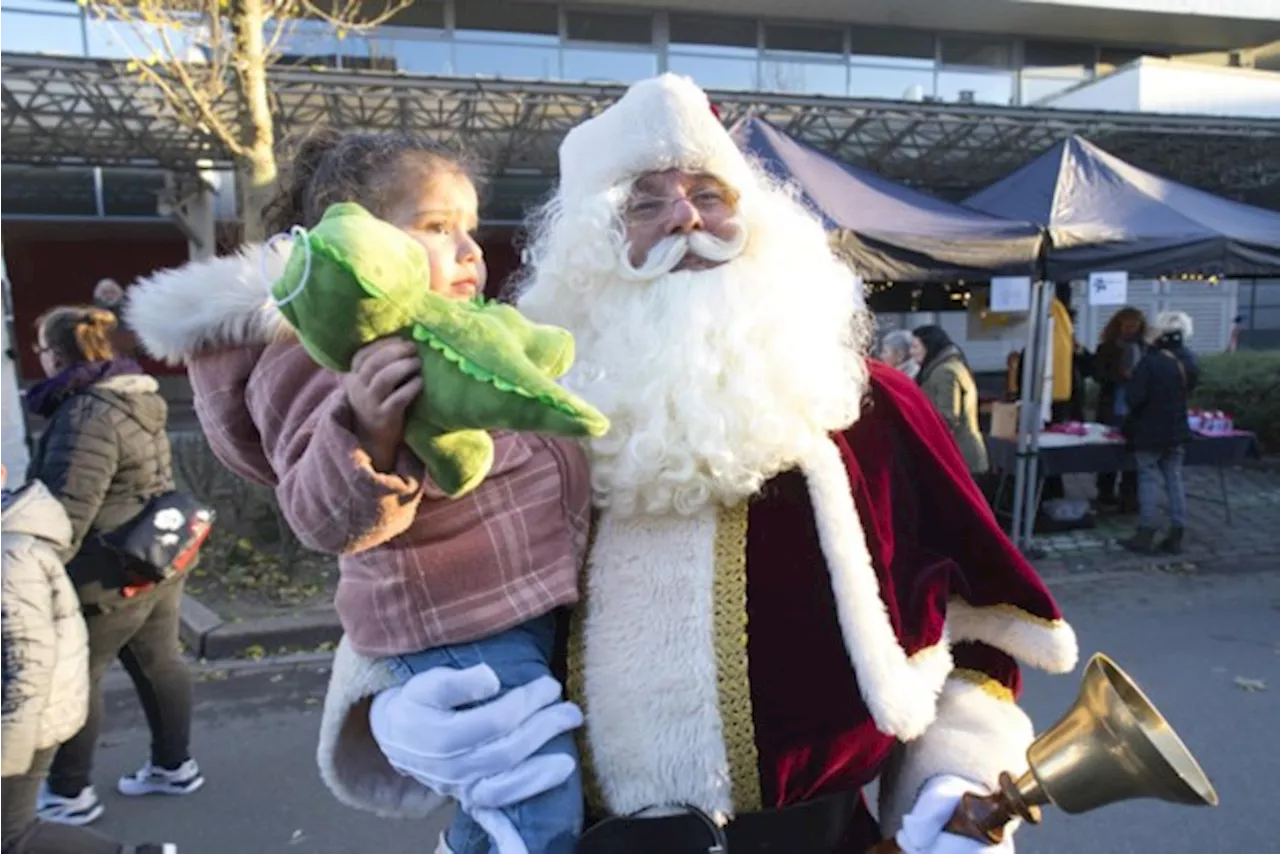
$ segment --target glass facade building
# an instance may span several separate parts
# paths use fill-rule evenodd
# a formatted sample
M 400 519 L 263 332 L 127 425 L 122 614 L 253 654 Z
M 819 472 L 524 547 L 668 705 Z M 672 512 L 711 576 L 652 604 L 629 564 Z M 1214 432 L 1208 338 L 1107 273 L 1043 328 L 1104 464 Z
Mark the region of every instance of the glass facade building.
M 1001 105 L 1029 104 L 1093 77 L 1096 70 L 1160 52 L 1151 48 L 943 33 L 925 30 L 616 8 L 604 9 L 516 0 L 418 0 L 384 26 L 340 39 L 330 28 L 305 21 L 293 23 L 282 43 L 284 63 L 448 76 L 572 82 L 629 83 L 667 69 L 689 75 L 705 88 L 789 94 Z M 69 0 L 8 0 L 0 11 L 0 34 L 5 52 L 119 58 L 144 55 L 142 38 L 126 23 L 100 20 Z M 200 61 L 199 32 L 177 36 L 192 61 Z

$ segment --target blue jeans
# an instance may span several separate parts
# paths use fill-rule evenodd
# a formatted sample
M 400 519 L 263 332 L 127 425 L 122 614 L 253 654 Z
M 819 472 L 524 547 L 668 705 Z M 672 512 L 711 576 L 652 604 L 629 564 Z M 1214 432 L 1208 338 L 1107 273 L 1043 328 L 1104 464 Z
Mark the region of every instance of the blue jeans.
M 406 682 L 412 676 L 438 667 L 467 668 L 483 663 L 494 669 L 504 692 L 551 673 L 550 664 L 554 652 L 556 625 L 554 614 L 547 614 L 493 636 L 474 642 L 441 647 L 386 659 L 387 664 L 399 679 Z M 576 772 L 565 783 L 536 797 L 504 810 L 522 838 L 530 854 L 573 854 L 582 831 L 584 806 L 581 776 Z M 469 816 L 459 809 L 445 837 L 453 854 L 488 854 L 492 849 L 487 833 Z M 539 748 L 537 755 L 564 754 L 579 762 L 573 733 L 564 733 Z
M 1186 499 L 1183 478 L 1184 447 L 1179 446 L 1162 451 L 1135 451 L 1138 470 L 1139 527 L 1152 529 L 1156 527 L 1158 491 L 1161 479 L 1168 494 L 1170 521 L 1173 527 L 1185 527 Z

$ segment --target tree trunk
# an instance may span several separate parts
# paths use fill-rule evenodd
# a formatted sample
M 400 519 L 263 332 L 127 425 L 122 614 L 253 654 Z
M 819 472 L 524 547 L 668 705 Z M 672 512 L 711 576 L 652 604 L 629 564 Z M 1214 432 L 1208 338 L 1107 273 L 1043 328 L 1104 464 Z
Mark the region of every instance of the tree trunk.
M 235 23 L 237 46 L 238 79 L 241 88 L 243 156 L 237 166 L 237 183 L 244 242 L 258 242 L 266 238 L 261 209 L 268 200 L 277 176 L 277 169 L 274 153 L 274 129 L 267 88 L 268 60 L 264 28 L 267 17 L 263 0 L 240 0 L 236 7 L 238 19 Z

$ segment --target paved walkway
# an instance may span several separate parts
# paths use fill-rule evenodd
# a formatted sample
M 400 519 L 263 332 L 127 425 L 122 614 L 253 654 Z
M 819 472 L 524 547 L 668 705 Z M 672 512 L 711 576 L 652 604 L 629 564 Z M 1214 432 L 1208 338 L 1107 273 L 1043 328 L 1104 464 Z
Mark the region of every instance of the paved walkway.
M 1231 510 L 1231 523 L 1221 502 L 1222 490 L 1217 469 L 1199 467 L 1185 469 L 1188 497 L 1188 516 L 1182 556 L 1139 556 L 1122 549 L 1116 541 L 1132 534 L 1137 517 L 1101 513 L 1093 529 L 1037 536 L 1033 544 L 1045 554 L 1034 562 L 1045 577 L 1064 574 L 1093 573 L 1150 566 L 1177 571 L 1204 571 L 1229 569 L 1231 564 L 1271 559 L 1280 564 L 1280 467 L 1272 465 L 1227 469 L 1225 475 Z M 1093 475 L 1075 475 L 1065 478 L 1069 497 L 1093 498 Z M 1166 502 L 1161 498 L 1161 523 L 1167 525 Z

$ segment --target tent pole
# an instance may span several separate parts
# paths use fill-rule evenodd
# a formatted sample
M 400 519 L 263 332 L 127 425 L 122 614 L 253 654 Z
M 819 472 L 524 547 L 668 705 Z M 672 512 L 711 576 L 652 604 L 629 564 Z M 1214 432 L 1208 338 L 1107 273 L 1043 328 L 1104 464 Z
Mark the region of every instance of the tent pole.
M 1022 547 L 1022 521 L 1025 504 L 1025 495 L 1028 489 L 1027 476 L 1027 450 L 1029 437 L 1028 414 L 1031 410 L 1035 375 L 1035 355 L 1037 348 L 1039 305 L 1039 285 L 1033 285 L 1030 296 L 1027 339 L 1021 363 L 1021 379 L 1019 401 L 1019 415 L 1016 439 L 1017 445 L 1015 460 L 1015 479 L 1011 533 L 1015 546 Z
M 1036 327 L 1034 365 L 1032 379 L 1032 399 L 1023 424 L 1026 430 L 1026 444 L 1025 451 L 1026 479 L 1023 516 L 1024 531 L 1019 546 L 1025 551 L 1031 548 L 1034 536 L 1034 529 L 1038 508 L 1037 498 L 1039 493 L 1038 455 L 1043 395 L 1051 390 L 1044 388 L 1044 375 L 1048 354 L 1048 329 L 1051 305 L 1054 298 L 1053 282 L 1042 280 L 1036 284 L 1037 297 L 1035 321 Z

